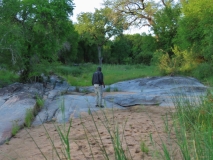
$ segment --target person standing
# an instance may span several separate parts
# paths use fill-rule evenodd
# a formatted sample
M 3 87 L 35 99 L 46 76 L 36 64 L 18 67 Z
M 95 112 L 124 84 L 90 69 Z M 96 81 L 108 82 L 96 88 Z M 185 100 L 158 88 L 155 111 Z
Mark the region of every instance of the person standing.
M 102 85 L 105 89 L 104 78 L 103 73 L 101 71 L 101 67 L 97 67 L 97 70 L 94 74 L 93 72 L 92 83 L 93 87 L 94 85 L 94 89 L 96 96 L 96 107 L 100 107 L 103 108 L 104 106 L 102 104 L 102 93 L 103 95 L 102 89 Z

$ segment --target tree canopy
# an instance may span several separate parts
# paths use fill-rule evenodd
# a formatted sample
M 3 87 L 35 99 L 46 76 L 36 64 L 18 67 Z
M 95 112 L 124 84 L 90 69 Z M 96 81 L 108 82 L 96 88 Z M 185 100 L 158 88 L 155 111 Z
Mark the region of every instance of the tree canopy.
M 78 22 L 76 25 L 76 29 L 80 35 L 81 39 L 86 39 L 88 40 L 90 44 L 94 44 L 97 45 L 98 51 L 98 57 L 100 66 L 102 64 L 102 60 L 101 49 L 104 44 L 112 37 L 123 33 L 123 22 L 122 18 L 116 19 L 113 16 L 113 10 L 107 7 L 106 8 L 100 9 L 96 9 L 94 13 L 88 12 L 79 14 L 77 20 L 78 18 Z
M 32 73 L 34 66 L 40 63 L 45 60 L 46 61 L 51 62 L 56 60 L 58 52 L 71 34 L 74 33 L 74 28 L 69 18 L 72 14 L 74 7 L 72 0 L 3 0 L 0 9 L 0 34 L 1 40 L 0 49 L 1 65 L 8 66 L 18 64 L 13 68 L 17 68 L 17 70 L 21 71 L 21 77 L 23 81 L 27 81 L 29 77 L 30 73 Z

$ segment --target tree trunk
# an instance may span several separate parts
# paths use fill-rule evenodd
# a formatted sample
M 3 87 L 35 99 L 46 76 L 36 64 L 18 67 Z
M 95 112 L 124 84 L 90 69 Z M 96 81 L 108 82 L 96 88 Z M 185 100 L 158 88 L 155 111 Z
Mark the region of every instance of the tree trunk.
M 99 65 L 102 66 L 102 59 L 103 59 L 101 55 L 101 47 L 103 46 L 99 45 L 98 46 L 98 53 Z

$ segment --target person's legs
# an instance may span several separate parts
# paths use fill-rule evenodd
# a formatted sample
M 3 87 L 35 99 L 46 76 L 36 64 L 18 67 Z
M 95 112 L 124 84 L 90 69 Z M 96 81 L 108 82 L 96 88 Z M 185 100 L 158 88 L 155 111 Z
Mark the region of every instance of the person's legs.
M 99 103 L 99 86 L 94 86 L 94 88 L 96 96 L 96 107 L 98 107 Z
M 99 86 L 98 94 L 99 100 L 99 104 L 98 102 L 99 107 L 103 107 L 102 104 L 102 86 Z

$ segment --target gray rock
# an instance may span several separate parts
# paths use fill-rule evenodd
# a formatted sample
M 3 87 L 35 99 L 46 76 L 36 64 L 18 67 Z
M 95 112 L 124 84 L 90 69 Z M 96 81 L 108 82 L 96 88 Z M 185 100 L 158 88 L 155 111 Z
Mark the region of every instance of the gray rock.
M 11 132 L 13 124 L 15 121 L 19 126 L 23 126 L 25 117 L 26 110 L 30 108 L 34 108 L 36 104 L 36 102 L 35 97 L 38 95 L 42 96 L 42 85 L 37 83 L 33 84 L 26 84 L 16 83 L 7 87 L 1 88 L 0 91 L 1 94 L 0 99 L 0 144 L 4 143 L 5 141 L 11 137 Z
M 201 96 L 199 95 L 204 95 L 206 93 L 207 87 L 202 84 L 197 80 L 195 78 L 187 77 L 154 77 L 150 78 L 143 78 L 132 80 L 120 82 L 110 85 L 110 89 L 113 90 L 115 89 L 119 91 L 126 92 L 133 92 L 138 94 L 130 95 L 122 94 L 118 94 L 114 96 L 106 96 L 105 99 L 113 99 L 114 103 L 118 104 L 122 106 L 130 106 L 139 104 L 146 105 L 155 105 L 157 104 L 161 106 L 174 106 L 174 105 L 171 100 L 171 97 L 179 95 L 188 95 L 186 96 L 194 95 Z
M 39 125 L 47 121 L 51 121 L 53 119 L 57 122 L 67 122 L 71 117 L 76 118 L 74 117 L 79 117 L 80 113 L 84 112 L 88 112 L 90 108 L 90 111 L 94 111 L 100 109 L 100 108 L 95 107 L 95 97 L 91 96 L 71 95 L 63 95 L 65 96 L 61 96 L 54 100 L 48 103 L 37 116 L 34 122 L 33 123 L 34 126 Z M 116 104 L 106 101 L 103 100 L 103 103 L 106 108 L 122 108 L 122 107 Z
M 94 92 L 93 86 L 85 87 L 79 87 L 71 86 L 59 77 L 55 76 L 51 76 L 48 80 L 47 84 L 44 88 L 42 84 L 38 83 L 30 84 L 15 83 L 9 86 L 0 89 L 0 145 L 7 139 L 11 137 L 11 131 L 14 121 L 21 126 L 24 124 L 25 113 L 28 108 L 34 108 L 36 103 L 36 96 L 43 96 L 45 102 L 43 107 L 36 117 L 33 123 L 34 126 L 50 121 L 54 120 L 57 122 L 67 122 L 72 117 L 78 117 L 82 112 L 95 111 L 101 109 L 95 107 L 95 97 L 86 95 L 88 93 Z M 126 81 L 116 83 L 106 87 L 104 91 L 109 88 L 113 91 L 119 91 L 117 94 L 105 96 L 104 101 L 105 107 L 110 108 L 123 108 L 135 105 L 150 105 L 169 106 L 173 106 L 172 97 L 176 97 L 185 95 L 191 98 L 190 101 L 197 102 L 197 96 L 205 95 L 207 87 L 194 78 L 188 77 L 153 77 L 149 78 L 142 78 Z

